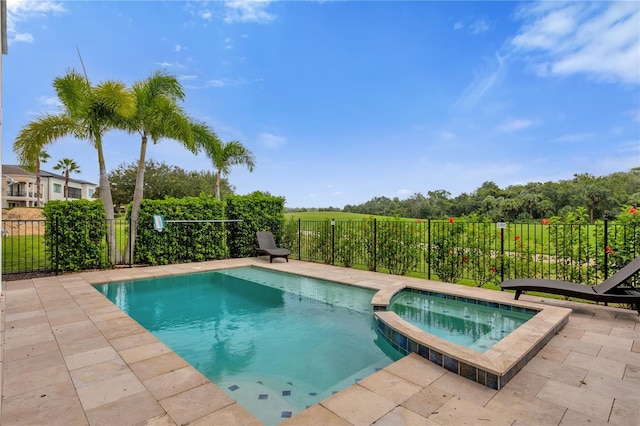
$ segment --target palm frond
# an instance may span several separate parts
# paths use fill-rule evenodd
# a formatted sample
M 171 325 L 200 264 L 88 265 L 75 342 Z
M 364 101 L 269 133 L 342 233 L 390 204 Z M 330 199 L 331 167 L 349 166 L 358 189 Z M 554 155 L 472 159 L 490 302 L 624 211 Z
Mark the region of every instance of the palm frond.
M 22 128 L 15 140 L 13 145 L 13 149 L 20 163 L 32 167 L 36 165 L 38 158 L 44 147 L 63 137 L 71 135 L 83 138 L 87 137 L 86 132 L 78 126 L 78 122 L 67 114 L 55 115 L 48 114 L 33 121 Z
M 87 103 L 91 89 L 89 82 L 81 75 L 74 70 L 70 70 L 65 75 L 54 79 L 53 84 L 55 91 L 67 114 L 73 117 L 84 117 L 89 106 Z

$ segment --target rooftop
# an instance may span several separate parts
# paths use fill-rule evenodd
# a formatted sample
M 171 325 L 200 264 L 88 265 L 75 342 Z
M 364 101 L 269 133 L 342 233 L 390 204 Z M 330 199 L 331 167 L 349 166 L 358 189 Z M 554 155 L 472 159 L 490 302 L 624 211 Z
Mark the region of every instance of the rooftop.
M 0 381 L 2 385 L 1 425 L 69 424 L 80 425 L 119 424 L 159 424 L 164 425 L 201 424 L 260 424 L 253 416 L 99 293 L 91 288 L 92 284 L 202 271 L 238 266 L 253 265 L 382 289 L 401 281 L 423 280 L 297 261 L 268 263 L 263 257 L 175 265 L 87 272 L 3 283 L 0 318 Z M 454 374 L 414 354 L 408 356 L 284 421 L 285 425 L 334 424 L 499 424 L 640 424 L 640 318 L 635 311 L 524 295 L 521 300 L 539 304 L 572 308 L 568 324 L 499 392 Z M 489 293 L 497 301 L 511 301 L 514 294 L 480 289 Z

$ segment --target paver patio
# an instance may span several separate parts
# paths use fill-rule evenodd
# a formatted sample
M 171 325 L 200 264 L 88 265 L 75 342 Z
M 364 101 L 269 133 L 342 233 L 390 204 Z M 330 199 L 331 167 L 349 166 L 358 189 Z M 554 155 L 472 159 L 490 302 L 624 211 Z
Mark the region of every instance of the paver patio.
M 268 263 L 263 257 L 155 267 L 118 269 L 4 282 L 0 303 L 0 380 L 2 387 L 0 425 L 137 425 L 200 425 L 261 424 L 258 420 L 90 286 L 95 284 L 240 266 L 253 265 L 349 283 L 365 282 L 377 288 L 416 279 L 297 261 Z M 611 424 L 640 425 L 640 318 L 635 311 L 524 295 L 522 300 L 574 309 L 568 324 L 499 392 L 458 376 L 414 354 L 408 356 L 284 421 L 282 425 L 414 425 L 504 424 L 553 425 Z M 495 300 L 512 300 L 511 293 L 491 292 Z

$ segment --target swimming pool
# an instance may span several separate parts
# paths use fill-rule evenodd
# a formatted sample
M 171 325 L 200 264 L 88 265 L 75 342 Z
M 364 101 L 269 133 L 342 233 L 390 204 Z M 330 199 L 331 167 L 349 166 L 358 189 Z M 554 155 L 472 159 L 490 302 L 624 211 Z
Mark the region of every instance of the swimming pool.
M 376 291 L 253 267 L 244 267 L 196 274 L 97 285 L 96 288 L 249 411 L 266 424 L 275 424 L 386 366 L 403 355 L 376 332 L 370 301 Z
M 393 297 L 388 309 L 396 313 L 404 320 L 433 335 L 440 337 L 458 345 L 482 353 L 504 338 L 535 315 L 539 311 L 525 308 L 515 309 L 510 305 L 508 309 L 500 309 L 500 304 L 488 302 L 480 303 L 475 299 L 452 297 L 442 293 L 411 291 L 403 290 Z
M 391 285 L 377 292 L 372 301 L 378 331 L 397 349 L 405 354 L 415 352 L 430 361 L 456 374 L 498 391 L 525 366 L 568 321 L 570 309 L 535 305 L 518 301 L 504 301 L 503 294 L 495 292 L 461 286 L 446 285 L 426 280 L 411 280 L 410 284 L 400 282 Z M 427 331 L 426 327 L 412 324 L 393 311 L 392 300 L 406 292 L 416 293 L 441 299 L 488 307 L 493 311 L 517 312 L 534 315 L 529 319 L 481 352 L 457 343 L 455 338 L 444 338 Z M 493 299 L 485 299 L 487 295 Z M 425 315 L 422 311 L 418 316 Z M 496 331 L 503 331 L 498 327 Z

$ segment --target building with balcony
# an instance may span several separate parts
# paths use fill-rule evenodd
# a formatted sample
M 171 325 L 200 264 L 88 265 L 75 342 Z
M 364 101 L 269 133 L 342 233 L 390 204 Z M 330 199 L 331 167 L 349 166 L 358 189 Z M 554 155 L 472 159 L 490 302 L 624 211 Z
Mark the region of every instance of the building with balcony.
M 21 207 L 32 207 L 43 206 L 48 200 L 65 200 L 64 188 L 65 184 L 65 176 L 42 170 L 40 172 L 40 190 L 38 192 L 36 174 L 16 165 L 2 165 L 2 208 Z M 68 186 L 68 200 L 85 199 L 95 199 L 96 184 L 82 180 L 69 178 Z

